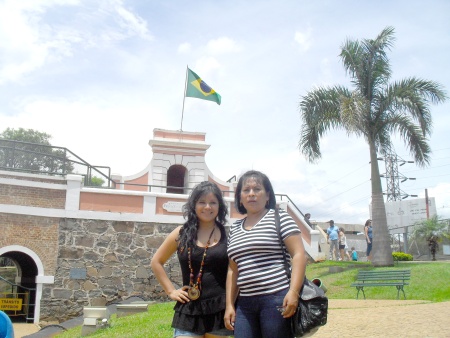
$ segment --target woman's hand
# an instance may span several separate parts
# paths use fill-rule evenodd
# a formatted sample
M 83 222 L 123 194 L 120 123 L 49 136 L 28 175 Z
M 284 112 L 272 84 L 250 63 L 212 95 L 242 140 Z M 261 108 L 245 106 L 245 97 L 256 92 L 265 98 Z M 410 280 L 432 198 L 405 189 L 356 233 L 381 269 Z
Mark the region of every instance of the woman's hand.
M 186 286 L 183 286 L 183 287 L 179 289 L 175 289 L 170 292 L 169 295 L 170 298 L 175 301 L 178 301 L 184 304 L 185 303 L 190 301 L 187 291 L 186 290 L 190 287 Z
M 299 297 L 298 292 L 290 288 L 283 301 L 283 303 L 284 311 L 282 312 L 283 318 L 288 318 L 294 315 L 297 310 Z
M 235 316 L 235 308 L 232 306 L 227 306 L 225 312 L 224 319 L 225 327 L 229 330 L 234 330 Z

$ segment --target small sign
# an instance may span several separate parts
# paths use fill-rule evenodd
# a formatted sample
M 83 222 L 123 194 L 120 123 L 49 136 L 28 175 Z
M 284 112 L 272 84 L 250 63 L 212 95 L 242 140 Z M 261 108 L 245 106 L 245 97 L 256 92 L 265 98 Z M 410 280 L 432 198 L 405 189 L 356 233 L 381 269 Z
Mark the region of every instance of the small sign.
M 163 207 L 164 209 L 169 212 L 182 212 L 182 208 L 185 203 L 186 202 L 181 202 L 169 201 L 165 203 L 164 202 Z
M 0 298 L 0 310 L 7 311 L 20 311 L 22 308 L 22 299 L 20 298 Z
M 82 280 L 86 279 L 87 274 L 87 270 L 84 268 L 71 268 L 70 271 L 70 279 L 82 279 Z
M 450 255 L 450 245 L 443 245 L 443 254 L 446 255 Z

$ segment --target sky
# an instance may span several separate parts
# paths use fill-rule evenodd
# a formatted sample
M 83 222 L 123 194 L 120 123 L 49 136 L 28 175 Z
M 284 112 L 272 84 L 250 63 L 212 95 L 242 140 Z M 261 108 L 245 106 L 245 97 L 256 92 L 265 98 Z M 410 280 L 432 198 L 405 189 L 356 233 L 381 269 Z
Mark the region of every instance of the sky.
M 343 0 L 194 1 L 80 0 L 0 0 L 0 132 L 8 128 L 29 128 L 50 134 L 52 145 L 67 148 L 91 164 L 111 167 L 112 172 L 127 176 L 141 172 L 151 161 L 152 151 L 148 143 L 155 128 L 206 133 L 206 143 L 211 145 L 206 154 L 207 166 L 216 177 L 225 181 L 250 169 L 260 170 L 268 175 L 277 194 L 287 194 L 303 213 L 310 212 L 313 220 L 363 224 L 369 216 L 370 181 L 369 148 L 362 138 L 348 137 L 343 131 L 329 131 L 321 140 L 322 159 L 315 163 L 308 162 L 298 148 L 301 125 L 299 102 L 304 95 L 318 86 L 342 85 L 353 88 L 338 56 L 342 45 L 348 39 L 373 39 L 387 26 L 394 26 L 396 42 L 388 55 L 392 68 L 391 82 L 413 76 L 440 83 L 450 97 L 450 2 L 446 0 L 421 1 L 417 0 L 377 1 Z M 411 162 L 399 167 L 399 172 L 410 179 L 399 186 L 404 193 L 424 198 L 426 188 L 429 196 L 435 198 L 439 217 L 450 218 L 450 99 L 443 104 L 432 105 L 433 131 L 429 141 L 433 152 L 429 166 L 422 168 Z M 189 97 L 183 100 L 187 65 L 222 96 L 222 104 Z M 404 161 L 414 160 L 402 140 L 394 136 L 396 154 Z M 385 172 L 384 162 L 380 161 L 380 173 Z

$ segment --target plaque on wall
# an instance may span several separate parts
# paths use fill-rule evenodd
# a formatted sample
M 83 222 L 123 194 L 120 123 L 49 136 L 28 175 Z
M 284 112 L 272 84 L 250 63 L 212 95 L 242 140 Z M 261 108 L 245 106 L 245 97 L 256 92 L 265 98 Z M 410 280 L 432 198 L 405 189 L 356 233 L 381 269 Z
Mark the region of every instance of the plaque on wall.
M 164 209 L 169 212 L 182 212 L 182 208 L 185 203 L 186 202 L 181 202 L 169 201 L 165 203 L 164 202 L 163 207 Z
M 87 274 L 87 270 L 84 268 L 71 268 L 70 271 L 70 279 L 86 279 Z

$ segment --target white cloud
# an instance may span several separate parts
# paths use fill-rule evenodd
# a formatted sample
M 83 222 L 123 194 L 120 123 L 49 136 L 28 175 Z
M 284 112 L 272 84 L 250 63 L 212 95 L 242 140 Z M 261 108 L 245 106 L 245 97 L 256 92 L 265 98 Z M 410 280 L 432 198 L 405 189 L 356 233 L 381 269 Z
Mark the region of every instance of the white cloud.
M 299 31 L 295 32 L 294 38 L 295 42 L 299 45 L 300 49 L 305 52 L 309 50 L 312 44 L 312 37 L 311 39 L 312 34 L 312 30 L 313 29 L 309 28 L 305 32 L 301 32 Z
M 450 183 L 440 183 L 434 187 L 428 189 L 429 191 L 428 195 L 431 197 L 435 197 L 437 212 L 438 216 L 445 218 L 450 218 Z
M 207 78 L 207 75 L 211 73 L 211 72 L 220 68 L 220 64 L 218 60 L 214 57 L 202 57 L 197 60 L 195 64 L 195 69 L 194 67 L 196 73 L 203 78 Z
M 153 40 L 152 36 L 148 30 L 146 21 L 136 14 L 130 11 L 123 7 L 123 1 L 115 1 L 116 5 L 114 6 L 116 11 L 119 16 L 119 20 L 117 20 L 119 24 L 124 30 L 129 32 L 129 35 L 137 35 L 142 38 L 148 40 Z
M 88 7 L 83 13 L 83 4 L 73 1 L 24 1 L 6 1 L 0 4 L 0 38 L 2 42 L 0 51 L 3 55 L 3 61 L 0 65 L 0 84 L 10 81 L 15 82 L 19 81 L 28 74 L 43 67 L 47 64 L 73 56 L 75 49 L 96 48 L 126 39 L 132 36 L 137 36 L 145 40 L 152 40 L 153 38 L 149 32 L 145 20 L 126 9 L 120 1 L 111 1 L 103 2 L 103 6 L 92 11 Z M 47 17 L 49 11 L 57 6 L 61 8 L 78 5 L 81 12 L 69 11 L 63 23 L 57 17 L 49 21 Z M 71 25 L 74 20 L 78 25 Z
M 185 53 L 187 53 L 191 51 L 191 44 L 187 42 L 183 43 L 178 46 L 178 52 L 182 54 Z
M 223 37 L 209 41 L 206 48 L 207 52 L 216 55 L 230 53 L 239 52 L 240 48 L 235 41 L 227 37 Z

